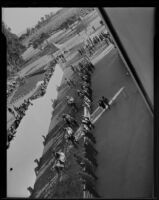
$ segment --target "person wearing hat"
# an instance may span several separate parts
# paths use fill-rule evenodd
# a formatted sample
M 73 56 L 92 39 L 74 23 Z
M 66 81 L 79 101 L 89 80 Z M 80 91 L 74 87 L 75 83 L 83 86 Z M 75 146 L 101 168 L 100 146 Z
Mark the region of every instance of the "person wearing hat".
M 60 150 L 60 151 L 57 152 L 53 151 L 53 153 L 55 157 L 55 167 L 54 167 L 58 174 L 59 174 L 64 167 L 65 167 L 65 163 L 66 159 L 65 153 Z
M 75 101 L 73 97 L 66 96 L 67 102 L 67 104 L 71 106 L 77 111 L 78 111 L 78 109 L 74 101 Z

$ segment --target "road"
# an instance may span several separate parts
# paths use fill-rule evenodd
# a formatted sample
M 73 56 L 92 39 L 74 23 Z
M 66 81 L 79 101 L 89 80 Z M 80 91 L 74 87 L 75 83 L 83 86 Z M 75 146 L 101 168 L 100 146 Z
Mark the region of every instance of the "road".
M 93 108 L 95 111 L 98 99 L 103 95 L 110 98 L 124 85 L 127 93 L 119 96 L 117 101 L 113 104 L 111 110 L 105 112 L 99 120 L 95 124 L 95 129 L 94 133 L 97 141 L 96 148 L 99 152 L 97 158 L 98 165 L 97 174 L 98 178 L 97 185 L 97 192 L 104 198 L 150 198 L 152 194 L 153 180 L 153 120 L 144 102 L 131 77 L 126 75 L 126 69 L 116 50 L 112 50 L 111 52 L 95 64 L 96 69 L 92 77 L 93 97 L 94 101 Z

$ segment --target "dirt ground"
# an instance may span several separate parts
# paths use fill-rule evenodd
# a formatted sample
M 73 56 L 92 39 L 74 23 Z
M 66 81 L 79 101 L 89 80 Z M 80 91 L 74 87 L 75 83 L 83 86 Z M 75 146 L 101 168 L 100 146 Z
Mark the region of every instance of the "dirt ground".
M 130 76 L 126 76 L 126 69 L 116 50 L 113 50 L 95 65 L 96 69 L 92 78 L 92 83 L 94 98 L 94 109 L 96 108 L 98 99 L 103 95 L 110 98 L 124 85 L 126 88 L 126 95 L 121 94 L 112 106 L 111 110 L 106 111 L 102 116 L 95 124 L 95 136 L 97 141 L 96 148 L 99 152 L 97 157 L 98 167 L 97 174 L 98 178 L 97 187 L 97 192 L 104 198 L 149 198 L 152 196 L 153 180 L 153 120 L 142 98 Z

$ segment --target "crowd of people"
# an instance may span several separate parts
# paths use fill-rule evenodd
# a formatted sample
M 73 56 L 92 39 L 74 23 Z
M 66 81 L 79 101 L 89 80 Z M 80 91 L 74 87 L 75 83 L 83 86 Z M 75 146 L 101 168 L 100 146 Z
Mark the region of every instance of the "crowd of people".
M 29 105 L 33 105 L 31 101 L 38 98 L 39 97 L 43 96 L 46 92 L 46 89 L 50 79 L 54 71 L 55 65 L 51 65 L 47 70 L 45 74 L 44 80 L 43 82 L 40 86 L 37 92 L 30 97 L 29 98 L 24 100 L 22 104 L 18 107 L 17 107 L 13 105 L 13 108 L 9 107 L 8 110 L 14 117 L 15 119 L 13 123 L 8 130 L 7 137 L 7 148 L 9 148 L 10 144 L 10 143 L 14 138 L 16 133 L 16 129 L 17 129 L 22 119 L 25 115 L 26 110 L 28 109 Z
M 97 162 L 95 157 L 98 153 L 93 146 L 96 142 L 95 138 L 92 133 L 92 129 L 94 129 L 95 128 L 90 119 L 90 117 L 84 115 L 81 121 L 81 126 L 74 117 L 67 113 L 63 113 L 62 115 L 62 119 L 63 119 L 65 123 L 65 127 L 63 128 L 65 141 L 67 145 L 70 145 L 70 143 L 76 148 L 78 149 L 79 142 L 74 130 L 75 127 L 77 131 L 77 128 L 82 127 L 82 133 L 84 137 L 84 151 L 82 156 L 81 157 L 74 154 L 74 157 L 77 162 L 80 166 L 81 167 L 81 171 L 79 173 L 80 179 L 85 186 L 84 189 L 85 190 L 89 191 L 94 197 L 99 197 L 99 196 L 96 191 L 95 186 L 95 182 L 97 178 L 95 174 L 95 169 L 97 166 Z M 84 59 L 83 62 L 80 63 L 76 72 L 78 73 L 81 80 L 82 85 L 80 90 L 75 90 L 77 91 L 77 95 L 81 98 L 83 103 L 83 107 L 84 107 L 90 111 L 92 99 L 91 78 L 91 73 L 93 73 L 94 69 L 95 69 L 91 62 L 87 61 L 89 60 Z M 66 151 L 62 150 L 57 151 L 53 150 L 53 155 L 55 159 L 55 163 L 54 163 L 53 167 L 59 175 L 59 176 L 62 175 L 63 169 L 65 168 L 66 160 Z M 66 96 L 66 100 L 68 105 L 72 107 L 77 111 L 78 111 L 78 107 L 76 103 L 74 98 L 71 96 Z
M 87 41 L 87 45 L 86 43 L 85 48 L 83 47 L 81 47 L 78 51 L 81 56 L 87 54 L 85 55 L 91 56 L 95 53 L 98 48 L 96 47 L 100 47 L 97 45 L 101 45 L 104 41 L 104 45 L 106 43 L 108 46 L 110 43 L 114 44 L 113 40 L 112 40 L 110 35 L 107 31 L 107 33 L 101 32 L 101 33 L 93 37 L 92 40 L 90 37 Z
M 68 145 L 71 143 L 75 148 L 78 148 L 79 143 L 78 139 L 75 134 L 74 128 L 82 127 L 82 131 L 84 138 L 84 148 L 83 155 L 80 156 L 74 153 L 74 157 L 76 161 L 81 167 L 81 171 L 78 173 L 81 181 L 84 186 L 83 191 L 88 191 L 95 197 L 100 197 L 96 190 L 95 183 L 98 178 L 95 174 L 95 169 L 97 168 L 98 164 L 96 160 L 97 151 L 93 145 L 97 142 L 92 132 L 95 127 L 91 121 L 89 116 L 83 116 L 80 125 L 76 119 L 69 114 L 63 112 L 62 118 L 65 123 L 65 127 L 63 129 L 65 137 L 64 136 L 65 140 Z M 92 94 L 93 92 L 91 86 L 91 76 L 95 69 L 94 65 L 85 57 L 82 62 L 80 62 L 76 68 L 71 66 L 72 71 L 77 74 L 80 78 L 82 84 L 80 89 L 76 89 L 77 96 L 82 100 L 82 106 L 87 109 L 89 114 L 91 112 Z M 9 112 L 15 116 L 15 120 L 11 126 L 8 131 L 7 148 L 9 147 L 11 141 L 15 137 L 16 131 L 22 119 L 25 115 L 25 111 L 28 109 L 29 105 L 33 105 L 31 101 L 38 98 L 42 96 L 46 93 L 46 89 L 53 72 L 54 72 L 54 66 L 50 66 L 45 74 L 45 77 L 43 82 L 36 93 L 26 100 L 18 107 L 13 106 L 14 109 L 8 108 Z M 113 42 L 108 32 L 106 33 L 102 32 L 102 33 L 89 39 L 85 47 L 83 47 L 77 51 L 83 56 L 87 55 L 91 56 L 95 53 L 97 45 L 104 42 L 108 45 Z M 60 176 L 61 175 L 66 163 L 66 152 L 61 150 L 57 151 L 53 150 L 53 155 L 55 159 L 55 163 L 54 168 Z M 76 103 L 74 98 L 71 96 L 66 96 L 67 104 L 77 112 L 79 109 Z M 110 109 L 109 101 L 106 97 L 102 96 L 99 100 L 99 106 L 105 110 L 106 106 Z M 65 63 L 67 61 L 62 53 L 61 55 L 57 56 L 55 60 L 57 64 L 57 62 L 61 62 Z M 71 87 L 77 88 L 75 82 L 70 79 L 65 79 L 66 83 Z M 39 166 L 35 168 L 36 175 L 38 174 Z M 11 91 L 13 91 L 16 84 L 11 87 Z M 38 166 L 40 164 L 36 161 Z M 9 93 L 7 90 L 7 95 Z
M 55 63 L 54 65 L 50 65 L 45 73 L 44 79 L 42 84 L 40 85 L 38 89 L 35 93 L 36 94 L 34 94 L 29 98 L 32 100 L 36 99 L 42 96 L 44 96 L 45 92 L 46 94 L 46 89 L 50 79 L 55 69 Z
M 17 77 L 14 81 L 13 80 L 11 84 L 10 82 L 7 86 L 7 98 L 12 95 L 15 90 L 21 85 L 25 83 L 25 77 Z
M 80 179 L 83 186 L 83 191 L 88 192 L 94 196 L 98 198 L 100 197 L 96 190 L 96 184 L 97 176 L 95 175 L 95 171 L 98 165 L 96 159 L 97 151 L 94 147 L 96 140 L 92 132 L 95 127 L 91 121 L 89 116 L 84 115 L 81 120 L 80 124 L 74 117 L 67 113 L 63 113 L 62 118 L 65 123 L 63 128 L 64 138 L 66 146 L 72 145 L 74 148 L 78 149 L 79 145 L 79 138 L 76 137 L 76 131 L 80 126 L 84 141 L 83 146 L 84 150 L 82 155 L 73 154 L 76 161 L 80 166 L 81 169 L 79 173 Z M 65 78 L 66 83 L 71 87 L 75 89 L 78 97 L 82 100 L 83 107 L 87 109 L 90 114 L 91 110 L 92 97 L 91 80 L 91 76 L 95 69 L 92 63 L 85 57 L 82 61 L 78 63 L 78 67 L 71 66 L 72 71 L 78 75 L 81 81 L 80 89 L 76 89 L 76 82 L 70 79 Z M 66 153 L 65 148 L 57 151 L 53 150 L 52 156 L 56 159 L 51 169 L 56 171 L 61 178 L 66 165 L 67 157 Z M 75 112 L 78 112 L 79 108 L 76 102 L 74 97 L 70 96 L 66 96 L 67 105 L 74 109 Z M 98 104 L 102 109 L 106 109 L 106 105 L 110 109 L 109 101 L 106 97 L 102 96 L 99 100 Z M 39 168 L 39 162 L 37 162 L 37 166 L 35 170 L 36 175 L 38 175 Z M 47 137 L 43 136 L 45 141 Z
M 104 109 L 105 109 L 107 105 L 108 109 L 110 109 L 110 104 L 108 98 L 107 98 L 103 96 L 99 99 L 99 107 L 100 107 Z
M 95 170 L 98 165 L 96 159 L 97 152 L 93 145 L 97 142 L 92 132 L 93 129 L 95 128 L 91 121 L 89 116 L 83 116 L 81 121 L 82 133 L 84 137 L 84 150 L 83 155 L 79 156 L 79 155 L 74 154 L 74 158 L 81 167 L 81 171 L 78 173 L 80 177 L 81 183 L 84 185 L 83 190 L 85 192 L 89 192 L 95 197 L 100 197 L 96 191 L 95 183 L 98 178 L 95 174 Z M 91 111 L 92 96 L 91 81 L 91 74 L 94 72 L 95 68 L 92 63 L 85 58 L 82 62 L 79 63 L 76 69 L 72 66 L 74 72 L 78 74 L 81 80 L 81 88 L 76 90 L 78 96 L 82 99 L 83 105 L 90 113 Z M 8 139 L 7 148 L 8 148 L 11 140 L 15 137 L 16 131 L 19 125 L 21 120 L 25 114 L 25 112 L 28 108 L 29 105 L 33 105 L 31 101 L 36 98 L 45 94 L 45 91 L 50 78 L 55 68 L 50 67 L 45 75 L 44 81 L 40 88 L 40 92 L 24 101 L 20 107 L 13 106 L 14 109 L 8 108 L 9 112 L 14 115 L 15 119 L 14 123 L 12 125 L 9 129 L 8 134 Z M 70 143 L 76 148 L 78 149 L 79 142 L 75 134 L 74 127 L 78 128 L 80 125 L 74 117 L 67 113 L 63 113 L 62 118 L 65 123 L 65 127 L 63 128 L 64 132 L 65 140 L 66 144 L 70 145 Z M 53 151 L 53 155 L 55 159 L 55 163 L 54 168 L 60 176 L 65 168 L 66 158 L 66 152 L 60 150 L 58 151 Z M 76 103 L 74 98 L 71 96 L 66 96 L 66 100 L 69 107 L 70 105 L 77 113 L 79 109 Z M 109 100 L 103 96 L 99 100 L 99 106 L 104 109 L 105 109 L 107 105 L 110 110 Z M 74 87 L 76 83 L 71 80 L 64 80 Z M 39 162 L 37 162 L 38 166 L 34 169 L 37 176 L 39 169 Z
M 76 154 L 74 155 L 77 162 L 80 166 L 81 167 L 81 171 L 79 173 L 80 179 L 84 187 L 83 186 L 83 190 L 84 192 L 88 192 L 91 194 L 95 197 L 99 197 L 98 193 L 96 192 L 95 183 L 97 179 L 96 175 L 95 174 L 95 168 L 97 167 L 96 154 L 98 153 L 94 148 L 93 146 L 96 142 L 95 138 L 92 133 L 92 129 L 94 129 L 95 128 L 90 119 L 90 117 L 85 114 L 84 115 L 81 122 L 82 124 L 82 130 L 84 137 L 84 149 L 83 156 L 77 156 Z M 91 112 L 92 95 L 91 82 L 91 74 L 94 72 L 95 68 L 91 62 L 90 62 L 86 59 L 85 58 L 83 63 L 79 63 L 79 75 L 82 81 L 81 90 L 78 90 L 77 93 L 82 99 L 83 101 L 83 107 L 87 109 L 90 114 Z
M 23 103 L 18 107 L 17 107 L 13 105 L 13 108 L 10 108 L 9 106 L 8 110 L 13 116 L 14 114 L 15 119 L 13 123 L 10 127 L 7 134 L 7 148 L 9 148 L 11 140 L 13 140 L 13 137 L 14 139 L 16 133 L 16 129 L 17 129 L 22 119 L 25 115 L 25 111 L 28 109 L 29 105 L 33 105 L 31 101 L 30 102 L 30 98 L 29 97 L 26 101 L 26 98 Z
M 55 60 L 57 61 L 55 62 L 60 62 L 65 63 L 66 61 L 66 60 L 65 56 L 61 53 L 60 55 L 56 56 Z
M 7 85 L 7 99 L 10 95 L 11 97 L 11 95 L 15 90 L 18 86 L 19 84 L 20 83 L 16 80 L 11 83 Z
M 96 156 L 98 153 L 96 149 L 92 146 L 96 143 L 96 140 L 92 132 L 92 131 L 95 127 L 93 123 L 91 122 L 90 117 L 91 116 L 83 116 L 82 121 L 81 119 L 82 131 L 84 138 L 84 151 L 82 156 L 81 156 L 74 154 L 74 157 L 81 168 L 81 170 L 79 173 L 80 179 L 83 185 L 84 185 L 83 190 L 84 192 L 88 192 L 92 194 L 93 196 L 98 198 L 100 197 L 96 190 L 95 184 L 97 179 L 98 179 L 96 175 L 95 174 L 95 170 L 98 165 L 96 160 Z M 93 73 L 95 68 L 94 67 L 91 62 L 90 63 L 87 59 L 83 59 L 84 62 L 79 63 L 78 69 L 73 68 L 73 66 L 71 66 L 73 72 L 77 72 L 80 76 L 82 85 L 80 90 L 77 90 L 77 95 L 82 99 L 83 103 L 83 107 L 85 107 L 90 113 L 91 111 L 92 94 L 91 83 L 91 73 Z M 71 142 L 74 147 L 78 148 L 79 143 L 78 139 L 75 134 L 74 127 L 78 127 L 80 126 L 76 120 L 76 119 L 71 116 L 71 115 L 63 113 L 62 117 L 66 124 L 66 127 L 64 127 L 65 137 L 65 139 L 68 144 Z M 66 157 L 66 155 L 64 151 L 60 150 L 61 151 L 54 152 L 55 159 L 55 163 L 54 168 L 57 172 L 60 175 L 65 167 Z M 99 100 L 99 106 L 103 109 L 107 108 L 106 107 L 107 105 L 110 110 L 109 100 L 106 97 L 102 96 Z M 67 96 L 66 97 L 67 103 L 71 106 L 76 110 L 78 111 L 78 108 L 73 97 Z

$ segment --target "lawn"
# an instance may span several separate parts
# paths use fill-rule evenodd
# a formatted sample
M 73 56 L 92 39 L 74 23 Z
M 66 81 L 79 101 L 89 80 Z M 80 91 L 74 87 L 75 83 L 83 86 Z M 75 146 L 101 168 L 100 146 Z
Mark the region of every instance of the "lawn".
M 17 90 L 12 98 L 11 102 L 9 103 L 13 103 L 14 101 L 27 94 L 36 87 L 36 85 L 38 81 L 42 81 L 44 78 L 45 71 L 44 73 L 32 76 L 33 77 L 26 78 L 26 83 L 18 88 L 18 90 Z

